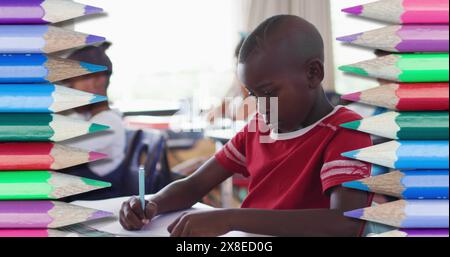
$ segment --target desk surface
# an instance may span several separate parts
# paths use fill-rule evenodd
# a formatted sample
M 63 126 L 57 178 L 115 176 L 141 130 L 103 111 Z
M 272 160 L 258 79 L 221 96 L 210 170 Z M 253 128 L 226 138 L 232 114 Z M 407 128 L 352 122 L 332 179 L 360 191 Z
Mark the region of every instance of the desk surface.
M 72 204 L 112 212 L 115 216 L 101 220 L 86 222 L 86 225 L 93 228 L 120 236 L 139 237 L 166 237 L 170 235 L 167 228 L 182 212 L 211 209 L 212 207 L 199 203 L 195 205 L 191 209 L 158 216 L 153 219 L 151 223 L 147 225 L 140 231 L 128 231 L 122 228 L 118 220 L 121 204 L 130 197 L 122 197 L 120 198 L 116 198 L 97 201 L 78 201 L 72 202 Z M 223 236 L 232 237 L 259 236 L 261 235 L 250 234 L 234 231 Z

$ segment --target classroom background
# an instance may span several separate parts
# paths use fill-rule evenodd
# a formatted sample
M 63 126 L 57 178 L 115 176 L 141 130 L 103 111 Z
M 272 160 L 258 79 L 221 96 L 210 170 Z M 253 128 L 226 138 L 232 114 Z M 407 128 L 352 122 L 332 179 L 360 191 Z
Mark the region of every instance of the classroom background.
M 72 21 L 62 22 L 58 26 L 95 35 L 106 35 L 112 45 L 106 52 L 115 67 L 108 90 L 109 105 L 122 114 L 127 130 L 127 142 L 125 157 L 121 169 L 128 181 L 122 181 L 114 195 L 93 193 L 73 199 L 98 199 L 115 196 L 137 194 L 137 171 L 140 164 L 150 157 L 154 159 L 155 147 L 161 139 L 165 143 L 157 166 L 156 177 L 147 190 L 154 192 L 170 181 L 190 174 L 234 135 L 244 124 L 249 115 L 236 115 L 216 119 L 212 118 L 225 100 L 237 113 L 242 100 L 236 85 L 236 65 L 235 52 L 239 42 L 261 22 L 271 16 L 278 14 L 291 14 L 301 16 L 317 26 L 324 39 L 326 50 L 326 77 L 323 84 L 332 104 L 348 104 L 340 99 L 341 95 L 379 86 L 378 80 L 345 74 L 336 70 L 340 65 L 362 61 L 376 57 L 373 50 L 366 48 L 358 48 L 336 41 L 336 37 L 379 28 L 384 25 L 374 20 L 366 20 L 342 14 L 341 9 L 350 6 L 372 2 L 368 0 L 335 1 L 331 0 L 316 1 L 304 0 L 233 0 L 221 1 L 199 0 L 191 1 L 175 0 L 127 1 L 126 5 L 113 1 L 85 0 L 81 3 L 96 6 L 101 5 L 107 12 L 99 15 L 83 17 Z M 246 178 L 236 177 L 211 193 L 203 202 L 216 207 L 238 207 L 246 194 Z M 376 108 L 359 104 L 351 105 L 364 116 L 369 116 L 377 112 Z M 61 55 L 70 55 L 70 50 Z

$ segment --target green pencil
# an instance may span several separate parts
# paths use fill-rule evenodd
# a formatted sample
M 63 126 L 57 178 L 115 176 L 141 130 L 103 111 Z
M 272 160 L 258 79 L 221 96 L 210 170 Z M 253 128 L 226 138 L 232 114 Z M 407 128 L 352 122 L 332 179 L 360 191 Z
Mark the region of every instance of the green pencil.
M 110 183 L 78 177 L 70 175 L 48 171 L 28 171 L 24 172 L 18 171 L 2 171 L 0 174 L 0 200 L 23 200 L 46 199 L 57 199 L 90 191 L 108 187 L 111 187 Z
M 442 140 L 449 139 L 449 112 L 388 112 L 379 115 L 347 123 L 341 125 L 341 127 L 352 129 L 392 139 L 415 140 Z
M 16 114 L 0 114 L 0 142 L 13 141 L 48 141 L 57 142 L 87 134 L 105 130 L 109 128 L 108 126 L 101 125 L 84 121 L 72 119 L 61 115 L 53 114 L 29 114 L 20 113 Z
M 339 69 L 345 72 L 354 73 L 360 75 L 384 79 L 399 82 L 449 82 L 449 57 L 448 53 L 440 53 L 436 54 L 426 53 L 419 53 L 417 54 L 393 54 L 362 62 L 350 65 L 341 66 Z

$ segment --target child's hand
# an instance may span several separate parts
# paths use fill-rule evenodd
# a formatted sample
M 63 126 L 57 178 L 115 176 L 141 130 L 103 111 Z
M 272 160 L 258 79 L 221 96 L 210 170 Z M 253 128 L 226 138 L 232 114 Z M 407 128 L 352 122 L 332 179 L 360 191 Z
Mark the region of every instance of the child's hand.
M 120 224 L 127 230 L 140 230 L 144 226 L 149 223 L 152 218 L 156 215 L 157 211 L 157 205 L 153 202 L 146 201 L 145 212 L 142 209 L 141 204 L 138 198 L 132 197 L 127 201 L 123 203 L 120 212 Z
M 230 218 L 229 212 L 226 210 L 213 210 L 211 211 L 201 211 L 188 213 L 184 213 L 179 217 L 168 227 L 168 231 L 171 233 L 171 237 L 197 237 L 201 236 L 208 237 L 219 236 L 227 233 L 231 230 L 229 222 Z

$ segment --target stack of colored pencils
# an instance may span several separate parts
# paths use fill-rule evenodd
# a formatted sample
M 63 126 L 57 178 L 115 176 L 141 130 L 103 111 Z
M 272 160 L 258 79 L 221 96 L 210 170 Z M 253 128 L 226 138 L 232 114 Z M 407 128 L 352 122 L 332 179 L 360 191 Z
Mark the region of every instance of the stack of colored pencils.
M 397 170 L 384 174 L 342 184 L 346 187 L 395 197 L 399 200 L 362 209 L 345 212 L 346 216 L 384 224 L 400 229 L 379 236 L 448 236 L 449 216 L 448 192 L 449 188 L 449 72 L 448 54 L 449 44 L 449 0 L 424 0 L 420 1 L 398 0 L 384 0 L 346 9 L 342 11 L 352 14 L 386 21 L 397 24 L 376 30 L 338 38 L 341 41 L 357 45 L 391 52 L 391 54 L 376 59 L 339 67 L 344 71 L 360 75 L 384 79 L 393 82 L 366 91 L 345 95 L 344 99 L 390 109 L 391 112 L 340 125 L 345 128 L 360 131 L 394 140 L 389 142 L 362 149 L 356 149 L 341 155 Z
M 90 14 L 102 12 L 102 9 L 84 5 L 70 1 L 54 0 L 0 0 L 0 229 L 22 229 L 31 235 L 68 225 L 109 216 L 111 213 L 72 205 L 54 200 L 89 191 L 109 187 L 109 183 L 59 173 L 54 171 L 104 158 L 104 154 L 69 147 L 57 142 L 71 138 L 108 129 L 107 126 L 71 119 L 55 113 L 81 106 L 108 100 L 104 97 L 52 84 L 62 80 L 96 72 L 105 71 L 106 67 L 60 58 L 54 55 L 48 55 L 59 51 L 104 41 L 104 38 L 63 29 L 48 24 Z

